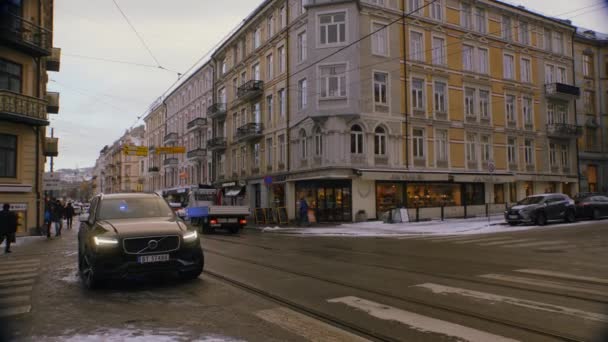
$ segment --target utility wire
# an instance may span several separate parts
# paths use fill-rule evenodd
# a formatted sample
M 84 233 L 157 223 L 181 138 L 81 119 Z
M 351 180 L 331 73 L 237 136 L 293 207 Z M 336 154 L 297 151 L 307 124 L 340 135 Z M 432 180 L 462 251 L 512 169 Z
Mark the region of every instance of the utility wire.
M 87 56 L 83 55 L 74 54 L 62 53 L 62 55 L 75 58 L 94 60 L 98 61 L 121 64 L 137 66 L 158 69 L 168 71 L 179 75 L 179 72 L 159 66 L 148 64 L 133 62 L 119 60 L 100 57 Z

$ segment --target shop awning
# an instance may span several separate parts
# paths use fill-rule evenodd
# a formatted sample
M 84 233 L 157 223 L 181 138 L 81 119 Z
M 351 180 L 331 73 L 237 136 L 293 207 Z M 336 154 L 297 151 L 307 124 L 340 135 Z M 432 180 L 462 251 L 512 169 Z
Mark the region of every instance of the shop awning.
M 415 172 L 408 172 L 390 171 L 392 172 L 367 171 L 359 170 L 362 179 L 372 180 L 399 181 L 449 181 L 448 173 Z
M 234 188 L 232 189 L 228 189 L 225 194 L 226 197 L 233 197 L 237 196 L 241 194 L 243 190 L 243 188 Z
M 490 174 L 457 174 L 453 176 L 453 181 L 459 183 L 491 183 L 500 184 L 514 182 L 516 178 L 512 175 L 506 174 L 498 174 L 494 175 Z

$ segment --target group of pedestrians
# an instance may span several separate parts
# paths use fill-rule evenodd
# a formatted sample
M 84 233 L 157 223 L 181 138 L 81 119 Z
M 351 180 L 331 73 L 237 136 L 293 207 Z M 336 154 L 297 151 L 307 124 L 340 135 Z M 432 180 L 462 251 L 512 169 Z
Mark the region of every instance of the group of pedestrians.
M 63 228 L 63 220 L 66 220 L 67 229 L 72 229 L 73 219 L 75 212 L 71 202 L 70 202 L 65 205 L 58 199 L 51 199 L 46 203 L 45 212 L 45 223 L 47 235 L 47 238 L 51 238 L 51 228 L 54 224 L 55 232 L 55 236 L 57 237 L 61 236 L 61 232 Z

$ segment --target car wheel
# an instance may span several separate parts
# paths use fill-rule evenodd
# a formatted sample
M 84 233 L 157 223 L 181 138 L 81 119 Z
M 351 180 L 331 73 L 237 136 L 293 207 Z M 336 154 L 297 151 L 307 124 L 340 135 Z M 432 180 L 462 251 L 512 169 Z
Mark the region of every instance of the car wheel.
M 595 220 L 599 220 L 601 217 L 599 209 L 597 209 L 597 208 L 593 210 L 592 214 L 592 218 Z
M 536 220 L 537 225 L 542 226 L 546 225 L 547 221 L 546 214 L 542 212 L 541 212 L 537 215 Z
M 85 253 L 82 253 L 79 258 L 80 272 L 80 276 L 82 283 L 84 287 L 90 290 L 98 288 L 101 282 L 99 278 L 95 275 L 93 266 L 89 263 Z
M 574 211 L 573 210 L 569 210 L 566 212 L 566 216 L 565 218 L 566 222 L 571 223 L 575 222 L 576 220 L 576 216 Z

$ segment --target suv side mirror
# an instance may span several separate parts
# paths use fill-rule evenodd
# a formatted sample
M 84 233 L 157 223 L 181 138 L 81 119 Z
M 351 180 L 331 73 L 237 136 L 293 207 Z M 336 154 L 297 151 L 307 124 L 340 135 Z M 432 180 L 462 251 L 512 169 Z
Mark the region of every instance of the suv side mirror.
M 88 213 L 84 213 L 80 215 L 79 216 L 79 221 L 82 222 L 87 222 L 89 219 L 89 215 Z

